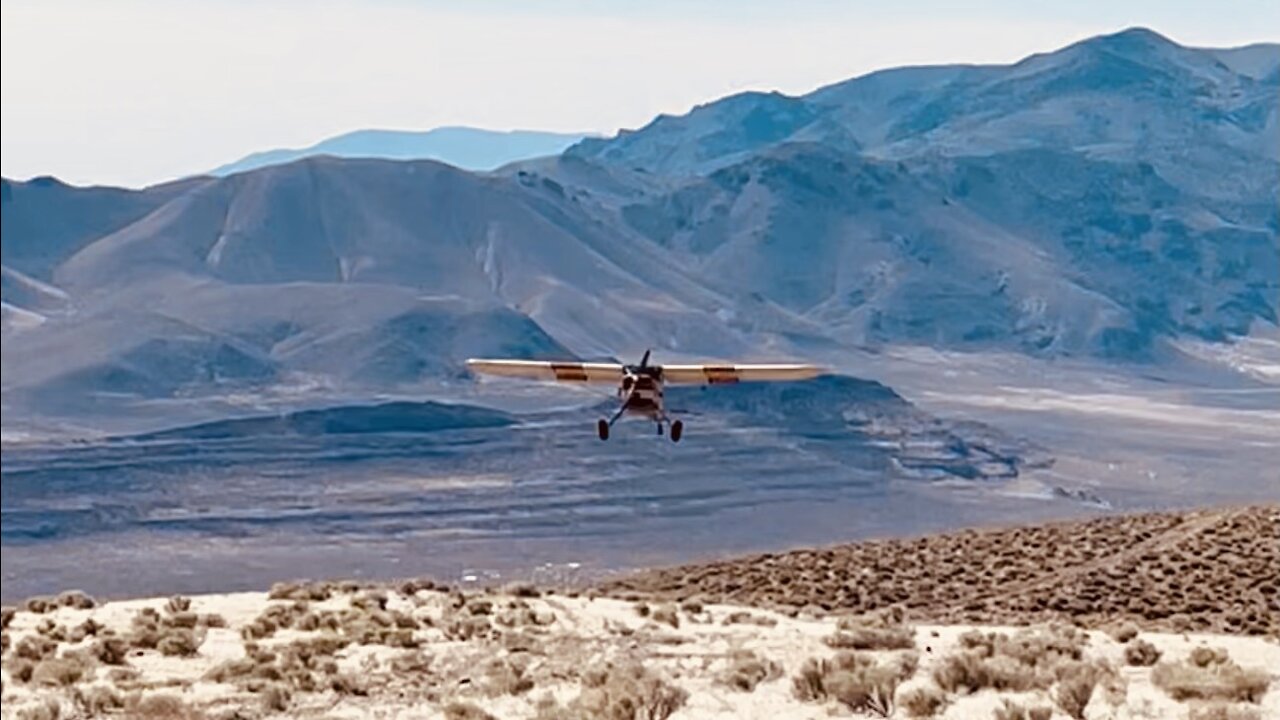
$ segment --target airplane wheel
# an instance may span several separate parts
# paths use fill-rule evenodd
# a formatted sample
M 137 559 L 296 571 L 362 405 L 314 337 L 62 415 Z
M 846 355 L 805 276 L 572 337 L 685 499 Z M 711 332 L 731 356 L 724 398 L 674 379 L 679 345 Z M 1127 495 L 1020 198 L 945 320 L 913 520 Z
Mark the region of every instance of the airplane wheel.
M 663 425 L 659 422 L 657 425 L 657 434 L 660 436 L 664 435 L 663 434 Z
M 679 420 L 676 420 L 671 424 L 670 435 L 672 442 L 679 442 L 682 436 L 683 428 L 683 422 Z
M 604 441 L 609 439 L 610 427 L 606 420 L 600 419 L 597 424 L 597 429 L 600 440 Z

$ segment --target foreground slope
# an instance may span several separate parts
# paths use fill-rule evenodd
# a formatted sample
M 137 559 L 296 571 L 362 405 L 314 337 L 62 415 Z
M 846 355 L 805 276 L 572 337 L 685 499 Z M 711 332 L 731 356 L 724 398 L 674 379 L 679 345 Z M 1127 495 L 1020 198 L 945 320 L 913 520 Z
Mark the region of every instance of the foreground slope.
M 772 607 L 801 607 L 811 603 L 832 611 L 866 611 L 900 603 L 914 616 L 938 621 L 1001 622 L 1024 623 L 1062 619 L 1094 626 L 1108 621 L 1132 621 L 1149 628 L 1275 635 L 1280 628 L 1280 505 L 1266 505 L 1235 509 L 1110 516 L 1085 521 L 991 530 L 974 530 L 902 540 L 888 540 L 756 556 L 646 572 L 602 584 L 601 591 L 639 597 L 702 598 L 710 602 L 737 602 Z
M 147 717 L 487 718 L 642 718 L 651 719 L 885 717 L 1018 717 L 1017 708 L 1043 718 L 1152 717 L 1273 717 L 1280 712 L 1280 692 L 1275 689 L 1280 652 L 1274 638 L 1248 637 L 1238 627 L 1230 634 L 1144 632 L 1114 616 L 1060 615 L 1061 622 L 1020 627 L 996 624 L 1000 615 L 974 616 L 973 624 L 923 623 L 910 595 L 858 614 L 806 606 L 803 588 L 790 607 L 770 609 L 707 601 L 714 593 L 638 601 L 603 597 L 576 589 L 509 585 L 502 589 L 475 587 L 465 580 L 458 586 L 416 579 L 387 585 L 351 581 L 279 583 L 269 591 L 96 603 L 79 592 L 35 599 L 5 611 L 4 718 L 124 714 Z M 1280 511 L 1273 507 L 1129 518 L 1130 522 L 1082 523 L 1058 528 L 1094 538 L 1093 548 L 1123 557 L 1127 545 L 1197 525 L 1221 569 L 1214 579 L 1214 606 L 1248 606 L 1247 579 L 1222 583 L 1243 567 L 1243 555 L 1228 551 Z M 996 548 L 970 541 L 969 553 L 1038 566 L 1042 560 L 1031 543 Z M 968 592 L 971 576 L 915 558 L 920 569 L 935 571 L 935 586 L 958 598 Z M 805 555 L 794 554 L 795 563 L 778 565 L 780 584 L 802 587 L 805 579 L 829 574 L 820 563 L 800 564 Z M 1179 560 L 1177 544 L 1154 543 L 1145 554 L 1153 567 Z M 852 571 L 839 577 L 851 586 L 869 587 L 876 579 Z M 1160 598 L 1160 590 L 1118 590 L 1126 599 Z M 699 572 L 714 577 L 723 570 L 710 565 Z M 1014 625 L 1047 619 L 1022 616 Z

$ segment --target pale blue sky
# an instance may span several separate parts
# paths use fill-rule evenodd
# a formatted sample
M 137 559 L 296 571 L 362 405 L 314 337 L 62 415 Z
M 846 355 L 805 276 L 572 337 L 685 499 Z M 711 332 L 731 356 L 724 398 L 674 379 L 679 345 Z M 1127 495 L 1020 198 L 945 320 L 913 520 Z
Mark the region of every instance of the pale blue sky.
M 363 127 L 422 129 L 444 125 L 609 132 L 643 124 L 659 112 L 684 113 L 694 104 L 745 89 L 775 89 L 794 94 L 883 67 L 907 64 L 962 62 L 1008 62 L 1097 34 L 1142 24 L 1190 46 L 1229 46 L 1280 40 L 1280 2 L 1241 0 L 1225 2 L 1082 0 L 1054 4 L 1007 0 L 968 2 L 885 2 L 656 0 L 624 2 L 574 0 L 438 2 L 415 0 L 3 0 L 0 22 L 0 169 L 7 178 L 51 174 L 79 183 L 142 185 L 208 169 L 257 149 L 307 145 L 328 136 Z

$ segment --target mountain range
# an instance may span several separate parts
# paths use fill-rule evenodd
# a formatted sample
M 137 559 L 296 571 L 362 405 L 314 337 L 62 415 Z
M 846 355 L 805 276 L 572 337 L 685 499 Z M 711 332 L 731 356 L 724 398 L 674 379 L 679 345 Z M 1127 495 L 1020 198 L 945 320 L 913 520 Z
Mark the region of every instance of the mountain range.
M 218 167 L 207 174 L 219 177 L 321 155 L 340 157 L 404 160 L 432 159 L 465 169 L 481 171 L 492 170 L 512 162 L 550 155 L 556 155 L 589 135 L 582 133 L 556 133 L 524 130 L 498 131 L 467 127 L 442 127 L 425 131 L 406 131 L 367 129 L 343 134 L 300 149 L 276 149 L 253 153 L 236 161 Z
M 1222 50 L 1183 47 L 1149 30 L 1131 29 L 1005 65 L 916 67 L 880 71 L 797 96 L 749 91 L 607 138 L 561 138 L 565 151 L 479 173 L 435 161 L 332 156 L 249 158 L 213 174 L 139 190 L 71 187 L 51 178 L 3 182 L 3 383 L 6 426 L 32 416 L 106 417 L 126 404 L 313 386 L 333 393 L 384 392 L 458 379 L 467 355 L 611 358 L 652 346 L 669 356 L 834 358 L 901 345 L 1151 364 L 1175 358 L 1179 338 L 1225 342 L 1277 321 L 1280 294 L 1280 44 Z M 472 153 L 469 142 L 454 146 L 470 158 L 505 156 L 496 146 Z

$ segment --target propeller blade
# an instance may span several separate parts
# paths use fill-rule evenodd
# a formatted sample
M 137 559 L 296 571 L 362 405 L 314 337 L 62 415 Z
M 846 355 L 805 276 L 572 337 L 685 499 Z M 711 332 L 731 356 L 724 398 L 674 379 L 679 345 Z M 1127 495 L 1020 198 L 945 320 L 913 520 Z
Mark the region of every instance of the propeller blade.
M 651 353 L 651 349 L 647 349 L 642 357 L 640 362 L 639 367 L 643 368 L 647 367 L 648 362 Z

